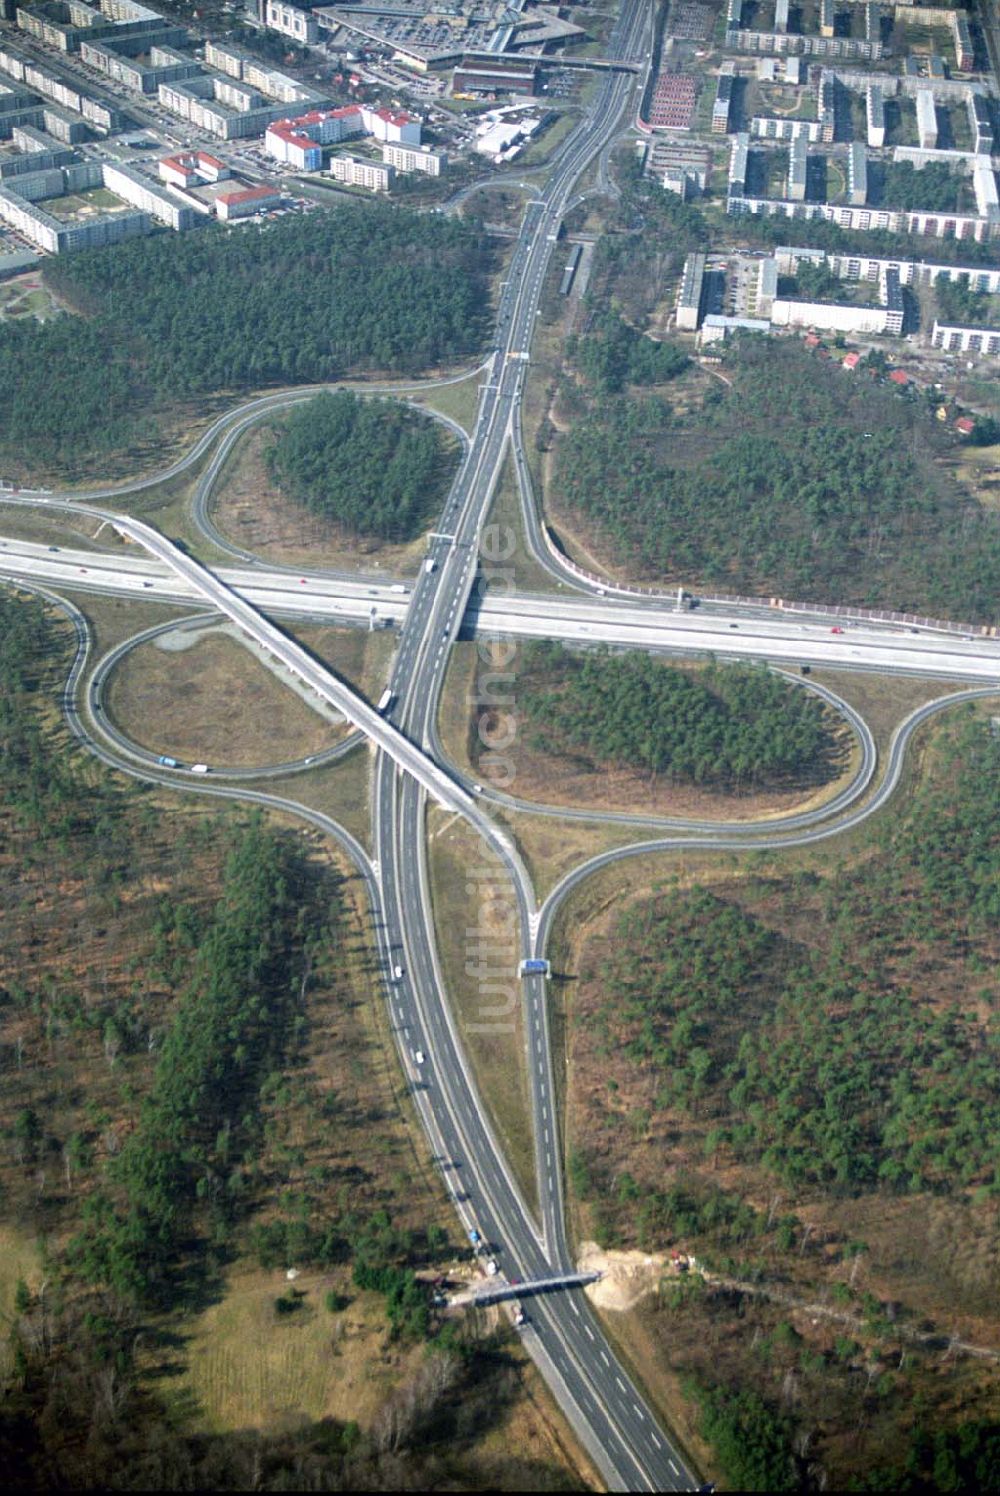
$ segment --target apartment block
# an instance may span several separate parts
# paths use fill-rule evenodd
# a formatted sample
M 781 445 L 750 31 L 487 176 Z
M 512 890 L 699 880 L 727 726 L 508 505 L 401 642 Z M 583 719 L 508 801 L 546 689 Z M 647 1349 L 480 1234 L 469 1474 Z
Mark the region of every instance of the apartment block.
M 921 149 L 933 149 L 937 147 L 938 131 L 936 109 L 934 98 L 930 89 L 920 89 L 916 95 L 916 109 L 918 136 Z
M 791 143 L 788 155 L 788 196 L 790 200 L 801 202 L 806 199 L 808 163 L 808 138 L 800 134 Z
M 729 132 L 734 80 L 732 68 L 725 65 L 718 78 L 716 96 L 713 106 L 711 122 L 711 133 L 724 134 Z
M 975 153 L 991 155 L 994 147 L 994 135 L 991 117 L 987 101 L 981 94 L 970 92 L 967 102 L 970 128 L 973 139 L 973 149 Z
M 703 252 L 687 255 L 680 286 L 676 314 L 676 325 L 679 331 L 697 331 L 700 322 L 704 289 L 704 280 L 707 257 Z
M 407 146 L 386 141 L 382 147 L 382 160 L 400 173 L 422 172 L 432 176 L 439 176 L 448 158 L 442 153 L 433 151 L 427 146 Z
M 868 190 L 866 145 L 861 142 L 852 142 L 848 149 L 848 182 L 847 186 L 848 200 L 852 205 L 863 205 L 867 202 Z
M 347 185 L 364 187 L 374 192 L 388 192 L 395 171 L 391 165 L 347 154 L 339 154 L 332 157 L 329 166 L 329 174 L 337 180 Z
M 951 26 L 956 55 L 956 70 L 963 72 L 971 72 L 974 67 L 974 53 L 970 28 L 966 15 L 961 10 L 953 10 L 951 14 Z
M 882 90 L 877 84 L 870 84 L 866 91 L 866 123 L 867 143 L 870 148 L 882 148 L 885 143 L 885 106 Z
M 986 354 L 994 356 L 1000 354 L 1000 329 L 944 324 L 935 320 L 932 332 L 932 343 L 934 347 L 953 352 Z
M 136 168 L 123 163 L 105 163 L 103 167 L 103 185 L 127 202 L 140 209 L 154 219 L 177 231 L 183 231 L 192 227 L 196 221 L 194 209 L 170 194 L 166 188 L 148 178 Z
M 319 25 L 314 15 L 308 9 L 285 3 L 285 0 L 266 0 L 263 19 L 267 29 L 289 37 L 303 45 L 315 45 L 319 39 Z
M 745 197 L 749 150 L 749 135 L 745 132 L 738 132 L 733 138 L 730 156 L 728 179 L 728 194 L 730 198 L 741 199 Z

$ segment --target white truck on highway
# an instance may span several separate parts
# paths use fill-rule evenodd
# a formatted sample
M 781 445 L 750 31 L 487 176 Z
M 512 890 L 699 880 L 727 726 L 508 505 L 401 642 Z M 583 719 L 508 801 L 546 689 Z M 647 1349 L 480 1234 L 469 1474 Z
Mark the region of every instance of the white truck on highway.
M 377 704 L 377 711 L 384 714 L 391 706 L 394 700 L 394 692 L 387 686 L 381 695 Z
M 437 564 L 435 559 L 431 557 L 427 557 L 423 563 L 425 572 L 429 574 L 435 572 Z

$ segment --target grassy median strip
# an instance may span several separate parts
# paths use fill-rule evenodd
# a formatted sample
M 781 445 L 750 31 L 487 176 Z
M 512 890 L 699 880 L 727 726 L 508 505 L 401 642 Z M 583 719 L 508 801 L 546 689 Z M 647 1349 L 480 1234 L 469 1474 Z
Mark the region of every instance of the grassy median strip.
M 506 1157 L 530 1207 L 537 1211 L 532 1120 L 518 964 L 519 954 L 517 913 L 510 881 L 478 836 L 460 819 L 431 808 L 428 819 L 429 869 L 438 950 L 448 996 L 479 1090 Z

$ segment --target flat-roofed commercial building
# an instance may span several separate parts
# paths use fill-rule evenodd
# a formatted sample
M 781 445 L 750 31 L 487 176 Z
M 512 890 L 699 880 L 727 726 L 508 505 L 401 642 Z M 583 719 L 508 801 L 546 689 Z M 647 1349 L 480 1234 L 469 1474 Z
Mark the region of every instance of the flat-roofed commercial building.
M 277 207 L 281 201 L 281 194 L 276 189 L 265 187 L 257 187 L 223 192 L 215 200 L 215 209 L 217 217 L 222 221 L 227 222 L 254 216 Z
M 538 65 L 526 59 L 501 59 L 481 60 L 466 57 L 453 73 L 453 93 L 502 93 L 506 92 L 534 96 L 538 90 Z

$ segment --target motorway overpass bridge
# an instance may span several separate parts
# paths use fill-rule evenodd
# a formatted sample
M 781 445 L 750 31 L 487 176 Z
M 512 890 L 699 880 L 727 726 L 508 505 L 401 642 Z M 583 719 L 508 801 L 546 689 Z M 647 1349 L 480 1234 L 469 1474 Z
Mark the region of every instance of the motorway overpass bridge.
M 477 1285 L 468 1291 L 452 1296 L 449 1301 L 450 1307 L 475 1307 L 581 1287 L 600 1280 L 602 1274 L 596 1271 L 545 1275 L 522 1282 L 513 1282 L 505 1278 L 499 1277 Z

